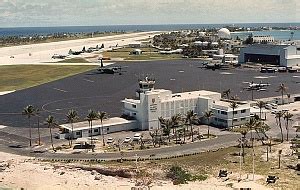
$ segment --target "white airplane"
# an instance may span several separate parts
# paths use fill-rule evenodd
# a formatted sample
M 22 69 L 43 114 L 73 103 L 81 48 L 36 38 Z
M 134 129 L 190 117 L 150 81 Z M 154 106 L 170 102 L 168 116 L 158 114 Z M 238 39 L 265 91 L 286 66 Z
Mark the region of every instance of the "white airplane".
M 259 82 L 261 83 L 254 83 L 253 81 L 251 82 L 242 82 L 248 84 L 249 84 L 249 86 L 244 88 L 245 89 L 248 91 L 254 91 L 252 90 L 261 91 L 266 91 L 266 88 L 264 88 L 271 85 L 269 83 L 265 83 Z

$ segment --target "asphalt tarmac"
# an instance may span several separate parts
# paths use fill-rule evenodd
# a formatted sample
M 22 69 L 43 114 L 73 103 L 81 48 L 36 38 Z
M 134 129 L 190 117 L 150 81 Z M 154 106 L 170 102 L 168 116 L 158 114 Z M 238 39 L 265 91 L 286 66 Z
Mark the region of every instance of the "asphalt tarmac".
M 285 83 L 290 94 L 300 93 L 300 73 L 271 73 L 265 74 L 258 71 L 237 69 L 231 70 L 217 70 L 213 71 L 199 68 L 201 66 L 200 61 L 192 60 L 171 60 L 166 61 L 136 62 L 122 62 L 115 64 L 125 66 L 122 70 L 122 75 L 116 74 L 100 74 L 96 69 L 70 77 L 27 89 L 22 90 L 9 94 L 0 97 L 0 125 L 15 127 L 28 127 L 28 121 L 26 117 L 21 114 L 23 108 L 30 104 L 33 105 L 41 110 L 40 119 L 42 121 L 49 115 L 53 115 L 56 119 L 57 123 L 61 124 L 66 123 L 66 114 L 70 109 L 74 109 L 78 111 L 82 121 L 90 108 L 99 111 L 105 111 L 111 116 L 120 116 L 122 113 L 122 106 L 121 99 L 135 97 L 135 92 L 138 88 L 138 81 L 144 77 L 149 76 L 155 78 L 156 82 L 155 88 L 171 89 L 174 92 L 191 91 L 201 89 L 221 92 L 230 88 L 233 95 L 237 95 L 242 100 L 251 100 L 251 92 L 242 89 L 248 86 L 245 82 L 262 82 L 271 84 L 266 91 L 260 92 L 254 92 L 254 98 L 260 98 L 281 95 L 276 90 L 280 83 Z M 36 123 L 37 118 L 33 118 L 32 122 L 36 127 Z

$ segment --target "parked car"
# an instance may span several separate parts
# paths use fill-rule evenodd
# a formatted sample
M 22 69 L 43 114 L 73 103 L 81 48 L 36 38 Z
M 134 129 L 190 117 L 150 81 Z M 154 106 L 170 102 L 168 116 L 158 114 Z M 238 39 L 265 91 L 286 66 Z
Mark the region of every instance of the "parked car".
M 124 141 L 122 142 L 126 143 L 129 143 L 131 141 L 131 137 L 126 137 Z
M 270 110 L 271 108 L 272 110 L 272 105 L 271 104 L 267 104 L 266 103 L 265 108 Z
M 139 141 L 141 138 L 141 134 L 140 133 L 136 133 L 133 137 L 133 141 Z
M 107 139 L 107 144 L 112 144 L 114 141 L 114 139 L 110 137 Z
M 278 110 L 274 109 L 272 111 L 271 109 L 271 114 L 275 114 L 278 113 Z
M 271 103 L 272 109 L 277 109 L 278 107 L 278 105 L 274 103 Z

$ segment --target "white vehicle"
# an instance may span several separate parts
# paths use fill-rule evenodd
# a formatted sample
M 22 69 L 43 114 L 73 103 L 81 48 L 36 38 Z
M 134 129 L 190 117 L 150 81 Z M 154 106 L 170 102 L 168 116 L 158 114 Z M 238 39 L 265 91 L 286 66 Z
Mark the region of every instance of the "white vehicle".
M 126 143 L 129 143 L 131 141 L 131 137 L 126 137 L 124 141 L 122 142 Z
M 288 112 L 290 110 L 288 109 L 282 109 L 282 112 Z
M 265 108 L 270 110 L 270 108 L 271 110 L 273 106 L 271 104 L 267 104 L 266 103 Z
M 271 114 L 275 114 L 279 112 L 278 110 L 274 109 L 271 111 Z
M 112 144 L 114 141 L 114 139 L 110 137 L 107 139 L 107 143 L 110 144 Z
M 277 109 L 278 107 L 278 105 L 274 103 L 271 103 L 272 109 Z
M 136 133 L 133 138 L 133 141 L 139 141 L 141 138 L 141 134 L 140 133 Z

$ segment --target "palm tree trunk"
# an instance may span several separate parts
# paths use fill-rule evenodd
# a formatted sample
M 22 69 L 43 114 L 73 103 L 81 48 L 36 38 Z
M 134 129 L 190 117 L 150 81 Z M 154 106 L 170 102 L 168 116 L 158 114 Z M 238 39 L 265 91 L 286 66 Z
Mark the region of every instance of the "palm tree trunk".
M 51 143 L 53 151 L 55 151 L 55 149 L 53 143 L 53 139 L 51 127 L 49 124 L 50 135 Z
M 250 132 L 251 144 L 252 149 L 253 147 L 253 143 L 254 145 L 253 139 L 252 128 L 250 128 Z
M 104 133 L 102 122 L 102 119 L 101 122 L 102 134 L 103 146 L 105 146 Z
M 30 116 L 29 118 L 29 143 L 31 148 L 32 144 L 32 138 L 31 131 L 31 127 Z
M 71 137 L 71 145 L 72 147 L 72 143 L 74 136 L 73 122 L 71 122 L 71 129 L 72 127 L 71 135 L 70 139 Z
M 260 119 L 261 121 L 262 110 L 261 106 L 260 109 Z
M 281 93 L 282 97 L 282 105 L 284 105 L 283 94 L 284 96 L 283 91 L 283 89 Z
M 184 136 L 184 142 L 185 144 L 185 140 L 186 132 L 185 127 L 183 128 Z
M 208 125 L 207 123 L 208 129 L 208 133 L 207 131 L 208 137 L 209 139 L 210 136 L 210 125 L 209 127 L 210 121 L 209 123 L 210 120 L 208 118 Z
M 281 133 L 281 143 L 283 143 L 283 138 L 284 140 L 283 133 L 280 117 L 278 123 L 279 121 L 279 125 Z
M 234 108 L 233 110 L 232 123 L 232 130 L 234 126 Z
M 39 118 L 38 116 L 38 121 L 37 125 L 38 129 L 38 144 L 40 147 L 41 143 L 40 131 L 39 122 L 40 124 L 39 119 Z
M 90 126 L 91 128 L 91 147 L 93 151 L 93 134 L 92 121 L 91 122 Z
M 288 127 L 289 121 L 288 123 L 289 119 L 290 118 L 287 118 L 286 125 L 286 129 L 287 137 L 286 139 L 288 142 L 289 138 L 289 131 Z
M 193 133 L 193 125 L 191 123 L 191 132 L 192 142 L 194 142 Z

